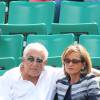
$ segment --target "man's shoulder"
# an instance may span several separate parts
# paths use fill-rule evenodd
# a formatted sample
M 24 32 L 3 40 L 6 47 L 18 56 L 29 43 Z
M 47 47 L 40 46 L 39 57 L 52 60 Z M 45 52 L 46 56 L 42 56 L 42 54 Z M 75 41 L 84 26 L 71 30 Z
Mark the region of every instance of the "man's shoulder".
M 64 76 L 64 74 L 63 67 L 59 67 L 61 68 L 57 67 L 47 66 L 45 66 L 45 69 L 49 75 L 52 74 L 52 75 L 60 78 Z
M 45 70 L 53 72 L 61 72 L 62 70 L 62 68 L 60 67 L 54 67 L 46 65 L 45 68 Z
M 9 73 L 16 74 L 20 69 L 20 67 L 15 67 L 11 69 L 6 72 L 5 71 L 5 75 L 7 73 L 11 74 Z
M 15 67 L 5 72 L 2 77 L 8 78 L 12 79 L 10 78 L 17 78 L 19 76 L 20 72 L 20 67 Z

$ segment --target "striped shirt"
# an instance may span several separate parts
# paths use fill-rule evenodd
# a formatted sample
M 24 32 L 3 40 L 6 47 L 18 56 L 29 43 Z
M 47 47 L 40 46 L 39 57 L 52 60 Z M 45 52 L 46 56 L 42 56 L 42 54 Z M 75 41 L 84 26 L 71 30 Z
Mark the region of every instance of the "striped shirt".
M 71 93 L 70 91 L 71 95 L 71 100 L 87 100 L 87 96 L 88 98 L 88 100 L 100 100 L 100 88 L 99 83 L 97 79 L 97 77 L 93 76 L 95 75 L 89 74 L 87 76 L 80 78 L 80 80 L 76 83 L 71 85 L 68 81 L 67 79 L 69 78 L 65 77 L 57 81 L 57 91 L 56 91 L 58 96 L 58 100 L 64 100 L 64 96 L 65 96 L 67 91 L 70 85 L 71 87 Z M 67 98 L 66 100 L 68 100 Z

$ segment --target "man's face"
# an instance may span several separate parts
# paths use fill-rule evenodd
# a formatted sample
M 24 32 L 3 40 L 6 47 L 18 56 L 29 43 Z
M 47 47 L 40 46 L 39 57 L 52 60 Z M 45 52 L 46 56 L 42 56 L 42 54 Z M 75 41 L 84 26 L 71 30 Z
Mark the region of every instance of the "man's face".
M 31 50 L 25 55 L 27 56 L 23 58 L 23 65 L 24 65 L 23 69 L 24 73 L 25 74 L 29 76 L 34 77 L 39 76 L 44 68 L 46 62 L 44 58 L 44 53 L 43 53 L 39 51 L 33 50 L 35 51 Z

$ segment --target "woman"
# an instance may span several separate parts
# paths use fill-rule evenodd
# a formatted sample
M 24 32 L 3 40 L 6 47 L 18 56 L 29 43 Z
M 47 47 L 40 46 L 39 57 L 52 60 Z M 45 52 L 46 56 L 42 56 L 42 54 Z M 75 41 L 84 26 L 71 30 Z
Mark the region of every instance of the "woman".
M 65 52 L 64 50 L 62 57 L 62 62 L 64 66 L 64 71 L 66 76 L 61 79 L 60 78 L 57 82 L 57 89 L 56 94 L 55 96 L 56 100 L 100 100 L 100 88 L 98 84 L 96 79 L 97 79 L 92 73 L 91 75 L 91 71 L 92 65 L 91 60 L 89 55 L 85 48 L 81 45 L 77 44 L 69 46 L 66 50 L 65 48 Z

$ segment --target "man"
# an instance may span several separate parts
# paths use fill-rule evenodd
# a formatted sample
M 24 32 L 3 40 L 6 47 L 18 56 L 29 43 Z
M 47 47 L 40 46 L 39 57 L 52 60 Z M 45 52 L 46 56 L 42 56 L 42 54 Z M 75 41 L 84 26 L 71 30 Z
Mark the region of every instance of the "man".
M 38 43 L 31 43 L 24 49 L 22 62 L 19 67 L 15 68 L 12 69 L 7 72 L 1 77 L 0 82 L 0 100 L 53 100 L 53 98 L 55 94 L 54 92 L 55 88 L 56 81 L 58 78 L 61 72 L 59 69 L 56 69 L 50 66 L 46 66 L 46 62 L 48 57 L 48 52 L 47 50 L 42 44 Z
M 56 80 L 64 75 L 62 70 L 58 68 L 54 68 L 50 66 L 46 66 L 46 62 L 48 57 L 48 52 L 47 50 L 42 44 L 38 43 L 32 43 L 28 45 L 27 45 L 25 49 L 24 50 L 23 55 L 22 62 L 19 67 L 14 68 L 10 70 L 3 75 L 0 80 L 0 100 L 53 100 L 53 98 L 55 94 L 55 90 Z

